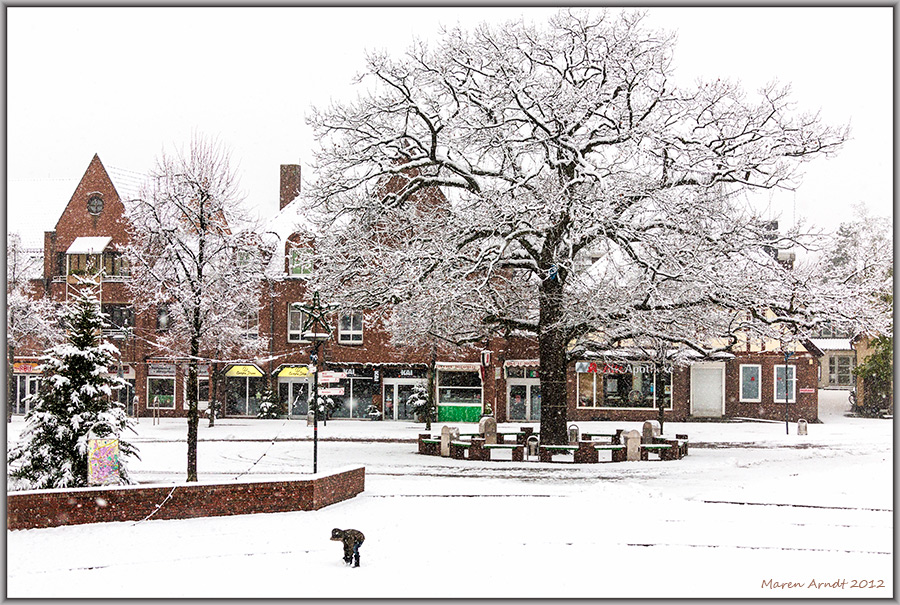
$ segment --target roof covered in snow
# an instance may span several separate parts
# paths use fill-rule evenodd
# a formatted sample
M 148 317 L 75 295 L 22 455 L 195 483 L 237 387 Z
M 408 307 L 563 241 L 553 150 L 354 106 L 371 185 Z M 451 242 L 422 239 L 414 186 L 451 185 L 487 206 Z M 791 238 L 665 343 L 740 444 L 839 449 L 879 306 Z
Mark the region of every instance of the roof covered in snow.
M 104 251 L 111 241 L 111 236 L 99 236 L 97 237 L 77 237 L 69 247 L 65 254 L 98 254 Z
M 853 350 L 850 339 L 848 338 L 814 338 L 810 341 L 822 351 L 833 350 L 844 350 L 849 351 Z

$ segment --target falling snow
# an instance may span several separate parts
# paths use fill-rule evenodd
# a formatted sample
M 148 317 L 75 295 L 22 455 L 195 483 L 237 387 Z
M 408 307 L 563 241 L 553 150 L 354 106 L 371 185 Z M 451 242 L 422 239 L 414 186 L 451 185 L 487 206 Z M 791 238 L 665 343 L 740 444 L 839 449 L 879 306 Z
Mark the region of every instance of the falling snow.
M 692 449 L 684 460 L 585 465 L 501 461 L 486 463 L 417 455 L 414 440 L 424 425 L 404 422 L 333 421 L 319 428 L 319 470 L 326 472 L 352 463 L 366 465 L 366 489 L 360 496 L 318 511 L 87 525 L 7 532 L 7 597 L 455 597 L 892 597 L 893 542 L 892 421 L 845 417 L 846 391 L 819 392 L 823 423 L 810 425 L 806 437 L 777 423 L 666 423 L 667 431 L 689 433 Z M 201 423 L 199 463 L 200 481 L 232 481 L 267 451 L 250 478 L 298 477 L 311 472 L 312 429 L 299 420 L 222 419 L 212 429 Z M 183 482 L 185 421 L 141 419 L 135 440 L 143 459 L 132 466 L 132 479 L 147 483 Z M 332 527 L 354 527 L 366 533 L 361 568 L 346 568 L 329 536 Z M 578 423 L 581 430 L 608 428 L 640 429 L 640 423 Z M 24 425 L 15 419 L 8 433 L 14 439 Z

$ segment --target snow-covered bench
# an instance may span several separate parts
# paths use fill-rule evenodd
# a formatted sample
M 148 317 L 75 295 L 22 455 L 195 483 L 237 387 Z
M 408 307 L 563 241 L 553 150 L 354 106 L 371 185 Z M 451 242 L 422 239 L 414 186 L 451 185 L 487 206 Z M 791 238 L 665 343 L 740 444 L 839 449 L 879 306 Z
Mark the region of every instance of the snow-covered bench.
M 465 459 L 465 455 L 467 450 L 471 448 L 473 444 L 471 442 L 459 441 L 450 441 L 450 457 L 456 459 Z
M 539 445 L 539 460 L 542 462 L 552 462 L 552 456 L 555 454 L 563 454 L 561 453 L 573 454 L 580 448 L 576 445 Z
M 490 452 L 493 450 L 507 449 L 512 451 L 512 461 L 524 461 L 524 454 L 525 446 L 517 443 L 498 443 L 496 444 L 486 444 L 482 447 L 487 451 L 487 459 L 490 460 Z
M 419 434 L 418 439 L 418 453 L 426 455 L 431 455 L 440 456 L 440 439 L 432 438 L 430 434 Z
M 612 454 L 611 462 L 622 462 L 626 461 L 626 445 L 611 443 L 609 444 L 594 444 L 593 447 L 596 452 L 603 451 L 610 451 Z M 599 455 L 598 460 L 599 462 Z

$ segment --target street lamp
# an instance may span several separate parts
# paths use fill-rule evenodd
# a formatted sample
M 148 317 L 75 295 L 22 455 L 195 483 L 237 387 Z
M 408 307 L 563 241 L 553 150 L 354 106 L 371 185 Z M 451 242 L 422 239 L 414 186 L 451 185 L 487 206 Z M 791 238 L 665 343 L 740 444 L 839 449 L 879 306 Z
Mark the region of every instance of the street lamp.
M 788 360 L 794 353 L 790 351 L 784 350 L 784 373 L 785 407 L 785 422 L 786 434 L 790 435 L 789 426 L 789 390 L 790 386 L 789 375 L 789 369 Z
M 330 326 L 325 318 L 326 310 L 320 303 L 319 294 L 317 290 L 313 295 L 312 305 L 299 305 L 306 316 L 302 337 L 315 343 L 313 351 L 310 356 L 310 362 L 311 370 L 314 376 L 313 385 L 313 400 L 314 412 L 313 417 L 314 423 L 313 474 L 317 474 L 318 417 L 319 413 L 318 392 L 318 375 L 319 353 L 321 343 L 330 338 Z

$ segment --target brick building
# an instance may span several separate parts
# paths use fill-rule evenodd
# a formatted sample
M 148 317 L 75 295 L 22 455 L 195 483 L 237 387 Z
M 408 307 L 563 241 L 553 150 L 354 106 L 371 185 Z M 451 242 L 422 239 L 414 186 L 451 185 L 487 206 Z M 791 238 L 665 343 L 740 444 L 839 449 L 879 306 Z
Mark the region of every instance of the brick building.
M 434 386 L 440 422 L 477 421 L 489 405 L 499 421 L 534 422 L 540 417 L 540 373 L 536 341 L 527 338 L 491 339 L 476 346 L 452 349 L 445 347 L 393 348 L 385 331 L 364 312 L 350 312 L 332 317 L 333 336 L 321 346 L 324 370 L 334 372 L 333 399 L 340 404 L 334 418 L 365 419 L 373 405 L 389 420 L 413 420 L 406 401 L 415 386 L 428 384 L 429 368 L 435 364 Z M 609 363 L 596 359 L 574 360 L 568 370 L 568 418 L 573 421 L 604 420 L 643 420 L 656 417 L 656 405 L 666 405 L 666 419 L 680 421 L 695 418 L 744 417 L 784 420 L 786 374 L 788 418 L 817 420 L 817 363 L 812 353 L 799 346 L 785 366 L 783 356 L 773 344 L 753 348 L 748 345 L 716 361 L 705 361 L 659 373 L 643 360 Z M 186 362 L 155 348 L 155 336 L 166 316 L 162 309 L 136 312 L 123 283 L 130 277 L 120 251 L 129 242 L 122 198 L 128 179 L 113 179 L 95 154 L 53 230 L 44 234 L 44 273 L 38 292 L 62 303 L 71 293 L 75 275 L 83 274 L 91 261 L 106 270 L 95 286 L 115 326 L 103 334 L 121 349 L 120 362 L 108 371 L 122 373 L 130 388 L 119 395 L 132 415 L 185 416 Z M 300 166 L 281 165 L 279 211 L 270 225 L 276 251 L 269 266 L 270 286 L 262 294 L 257 328 L 269 345 L 264 360 L 249 359 L 200 366 L 199 408 L 208 409 L 212 372 L 221 370 L 225 389 L 217 399 L 220 416 L 256 416 L 264 390 L 270 385 L 293 416 L 306 416 L 311 377 L 307 367 L 312 343 L 304 340 L 302 305 L 310 303 L 305 278 L 311 268 L 311 240 L 302 228 L 303 218 L 295 201 L 300 187 Z M 24 353 L 16 358 L 15 372 L 27 395 L 39 380 L 37 356 Z M 17 400 L 13 412 L 24 413 L 26 407 Z

